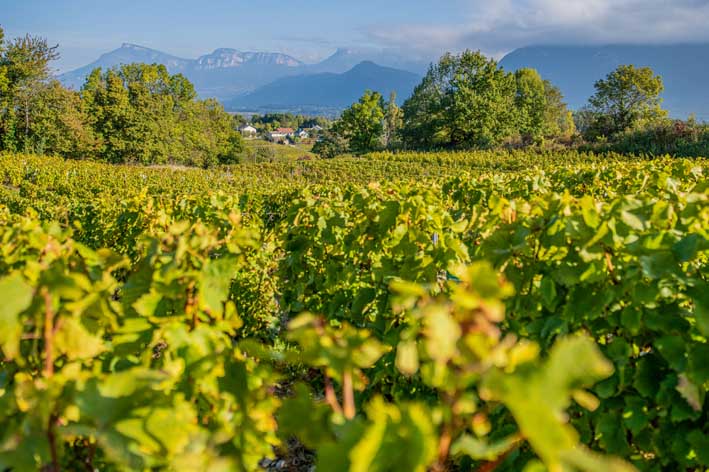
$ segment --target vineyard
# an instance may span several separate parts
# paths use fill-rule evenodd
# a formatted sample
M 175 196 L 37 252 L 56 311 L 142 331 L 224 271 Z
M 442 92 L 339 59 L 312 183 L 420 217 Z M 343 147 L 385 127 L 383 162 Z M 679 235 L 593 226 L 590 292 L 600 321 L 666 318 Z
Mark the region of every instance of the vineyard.
M 701 159 L 642 158 L 576 152 L 479 152 L 461 153 L 381 153 L 335 159 L 244 164 L 207 170 L 120 166 L 14 154 L 0 155 L 0 471 L 149 470 L 203 471 L 300 470 L 337 471 L 706 471 L 709 465 L 709 161 Z

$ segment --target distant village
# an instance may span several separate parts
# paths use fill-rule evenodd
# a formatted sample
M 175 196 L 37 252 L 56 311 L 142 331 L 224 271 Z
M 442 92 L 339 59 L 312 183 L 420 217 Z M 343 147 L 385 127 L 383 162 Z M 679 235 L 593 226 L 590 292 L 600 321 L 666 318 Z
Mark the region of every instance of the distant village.
M 251 124 L 247 124 L 239 128 L 241 135 L 246 139 L 263 139 L 274 143 L 287 144 L 293 144 L 314 141 L 318 138 L 323 130 L 321 126 L 316 124 L 310 127 L 296 129 L 288 127 L 279 127 L 272 130 L 264 129 L 260 131 Z

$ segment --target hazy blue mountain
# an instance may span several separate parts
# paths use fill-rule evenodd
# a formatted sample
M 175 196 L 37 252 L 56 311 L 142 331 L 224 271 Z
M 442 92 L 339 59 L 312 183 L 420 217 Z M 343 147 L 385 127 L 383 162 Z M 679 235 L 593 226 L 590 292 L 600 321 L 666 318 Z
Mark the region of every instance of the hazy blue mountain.
M 430 61 L 422 59 L 411 59 L 396 53 L 374 49 L 365 49 L 339 48 L 336 52 L 319 63 L 308 66 L 309 72 L 325 72 L 342 73 L 347 71 L 362 62 L 370 61 L 383 66 L 399 69 L 423 75 L 429 67 Z
M 192 61 L 188 59 L 179 58 L 159 51 L 128 43 L 124 43 L 120 48 L 102 55 L 95 62 L 75 70 L 62 74 L 59 78 L 64 85 L 78 90 L 84 83 L 86 78 L 95 68 L 100 67 L 104 69 L 114 67 L 121 64 L 125 64 L 137 62 L 150 63 L 157 63 L 165 65 L 171 73 L 184 72 Z
M 191 63 L 184 73 L 194 84 L 201 97 L 213 97 L 224 101 L 257 88 L 285 76 L 301 73 L 304 63 L 290 56 L 280 53 L 244 52 L 234 49 L 220 48 L 210 54 L 202 56 Z
M 192 64 L 192 68 L 199 70 L 208 70 L 241 67 L 246 65 L 277 66 L 298 67 L 304 65 L 301 61 L 282 53 L 244 52 L 235 49 L 225 48 L 220 48 L 209 54 L 200 57 Z
M 673 117 L 685 118 L 694 112 L 699 119 L 709 120 L 709 94 L 706 80 L 709 75 L 709 44 L 685 44 L 683 45 L 657 45 L 641 46 L 621 45 L 599 46 L 540 46 L 521 48 L 510 53 L 500 63 L 507 70 L 515 70 L 525 67 L 531 67 L 537 69 L 543 77 L 560 87 L 569 105 L 574 109 L 578 109 L 587 103 L 588 99 L 594 92 L 593 84 L 621 64 L 633 64 L 637 66 L 648 66 L 663 77 L 665 85 L 664 106 Z
M 272 83 L 259 88 L 253 92 L 237 98 L 225 104 L 228 109 L 254 111 L 264 109 L 280 110 L 327 109 L 343 109 L 359 99 L 367 89 L 377 91 L 387 98 L 392 91 L 396 91 L 399 103 L 409 97 L 422 78 L 418 75 L 410 72 L 378 65 L 370 61 L 366 61 L 341 74 L 331 73 L 323 73 L 282 78 Z
M 198 93 L 204 97 L 213 97 L 224 100 L 255 89 L 276 79 L 291 74 L 302 73 L 303 63 L 293 57 L 279 53 L 244 52 L 234 49 L 223 48 L 195 59 L 183 59 L 155 50 L 131 44 L 123 44 L 120 48 L 103 55 L 96 61 L 82 68 L 63 74 L 59 78 L 64 84 L 76 89 L 81 87 L 89 73 L 97 67 L 105 69 L 132 62 L 157 63 L 165 65 L 171 73 L 182 73 L 193 82 Z

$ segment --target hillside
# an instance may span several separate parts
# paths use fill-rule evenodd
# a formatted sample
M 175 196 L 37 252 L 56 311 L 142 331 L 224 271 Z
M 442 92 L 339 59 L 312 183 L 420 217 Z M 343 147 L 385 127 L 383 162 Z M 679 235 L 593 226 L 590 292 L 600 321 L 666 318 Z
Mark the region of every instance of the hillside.
M 371 62 L 362 62 L 343 74 L 325 73 L 282 78 L 251 93 L 226 103 L 227 109 L 257 109 L 262 107 L 284 109 L 311 107 L 342 109 L 357 101 L 364 91 L 369 90 L 378 91 L 387 98 L 392 90 L 397 92 L 399 103 L 409 97 L 420 80 L 420 76 L 410 72 L 381 66 Z
M 521 48 L 510 53 L 500 63 L 507 70 L 514 70 L 525 67 L 531 67 L 537 69 L 543 77 L 560 87 L 570 106 L 575 109 L 582 107 L 594 91 L 593 84 L 621 64 L 633 64 L 637 66 L 648 66 L 663 77 L 665 85 L 664 105 L 673 117 L 685 118 L 694 112 L 699 119 L 709 120 L 709 96 L 706 92 L 706 78 L 709 71 L 709 44 L 684 45 L 646 46 L 615 45 L 594 47 L 588 46 L 540 46 Z

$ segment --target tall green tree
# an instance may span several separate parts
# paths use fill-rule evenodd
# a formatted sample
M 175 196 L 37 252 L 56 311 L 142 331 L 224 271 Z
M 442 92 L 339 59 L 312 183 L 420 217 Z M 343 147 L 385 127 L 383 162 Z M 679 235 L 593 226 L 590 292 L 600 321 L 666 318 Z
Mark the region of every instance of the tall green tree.
M 515 72 L 516 90 L 515 105 L 517 113 L 519 131 L 524 141 L 538 141 L 545 137 L 549 132 L 547 118 L 547 110 L 546 89 L 544 81 L 536 70 L 532 69 L 521 69 Z
M 545 108 L 544 112 L 545 132 L 549 136 L 569 138 L 576 134 L 576 128 L 572 112 L 568 108 L 560 89 L 547 80 L 544 81 L 545 97 Z
M 648 67 L 637 68 L 632 65 L 621 65 L 604 79 L 598 81 L 595 85 L 595 94 L 590 98 L 589 102 L 591 109 L 598 117 L 595 128 L 599 134 L 610 136 L 634 126 L 641 122 L 651 122 L 666 116 L 666 112 L 661 107 L 662 100 L 660 95 L 664 89 L 663 79 Z
M 334 132 L 349 143 L 349 151 L 359 154 L 377 149 L 380 145 L 384 129 L 383 120 L 385 115 L 383 99 L 380 93 L 367 90 L 359 101 L 351 106 L 343 112 L 341 118 L 333 125 Z
M 118 163 L 130 160 L 128 147 L 129 141 L 128 130 L 131 126 L 133 113 L 130 104 L 128 91 L 125 87 L 123 81 L 115 70 L 110 70 L 104 73 L 99 69 L 95 69 L 89 76 L 81 92 L 83 100 L 91 118 L 91 124 L 99 142 L 99 152 L 100 159 L 109 162 Z
M 432 66 L 409 100 L 404 105 L 404 139 L 407 146 L 417 148 L 446 147 L 462 148 L 485 147 L 497 145 L 514 134 L 516 126 L 515 108 L 516 86 L 514 76 L 503 71 L 494 60 L 486 57 L 479 52 L 466 51 L 458 55 L 445 54 L 437 64 Z
M 15 122 L 10 120 L 10 111 L 9 80 L 7 71 L 8 67 L 5 60 L 5 49 L 4 30 L 0 26 L 0 149 L 11 149 L 14 145 L 14 129 L 10 126 Z
M 318 155 L 322 158 L 329 159 L 334 158 L 348 151 L 348 142 L 343 138 L 332 130 L 326 130 L 321 133 L 313 147 L 312 152 Z
M 95 156 L 96 146 L 96 140 L 89 122 L 89 116 L 78 92 L 63 87 L 58 81 L 54 80 L 40 90 L 34 112 L 34 117 L 31 129 L 31 134 L 33 145 L 33 151 L 39 154 L 55 154 L 64 157 L 78 159 Z
M 549 81 L 543 79 L 535 69 L 521 69 L 514 73 L 517 88 L 515 102 L 517 117 L 517 124 L 520 136 L 525 143 L 538 143 L 547 138 L 569 137 L 574 134 L 575 130 L 573 123 L 573 118 L 563 100 L 563 96 L 560 90 Z
M 383 145 L 388 149 L 397 148 L 401 142 L 400 135 L 403 125 L 403 113 L 401 109 L 397 104 L 397 97 L 396 92 L 391 92 L 389 100 L 386 105 L 385 114 L 383 122 Z
M 22 149 L 32 151 L 35 143 L 33 137 L 32 129 L 40 101 L 41 93 L 46 87 L 51 77 L 49 63 L 59 57 L 56 46 L 50 46 L 45 39 L 27 35 L 5 43 L 3 38 L 0 42 L 0 90 L 4 91 L 0 97 L 0 142 L 4 150 L 12 150 Z
M 4 37 L 4 31 L 2 27 L 0 27 L 0 100 L 7 96 L 7 92 L 9 84 L 9 81 L 7 75 L 7 68 L 3 61 L 5 48 Z
M 176 163 L 206 167 L 218 163 L 232 163 L 238 160 L 237 155 L 243 150 L 240 134 L 235 130 L 233 118 L 215 101 L 198 101 L 193 85 L 182 75 L 170 75 L 163 65 L 129 64 L 103 73 L 99 68 L 90 74 L 82 90 L 82 98 L 89 115 L 91 125 L 98 139 L 98 152 L 102 160 L 118 163 L 126 162 L 148 164 Z
M 181 159 L 182 164 L 206 167 L 210 167 L 217 164 L 236 164 L 240 162 L 241 154 L 244 149 L 241 133 L 235 131 L 233 119 L 229 114 L 225 112 L 222 105 L 214 99 L 208 99 L 203 101 L 193 101 L 184 111 L 185 116 L 180 119 L 177 131 L 178 136 L 182 136 L 184 153 Z

